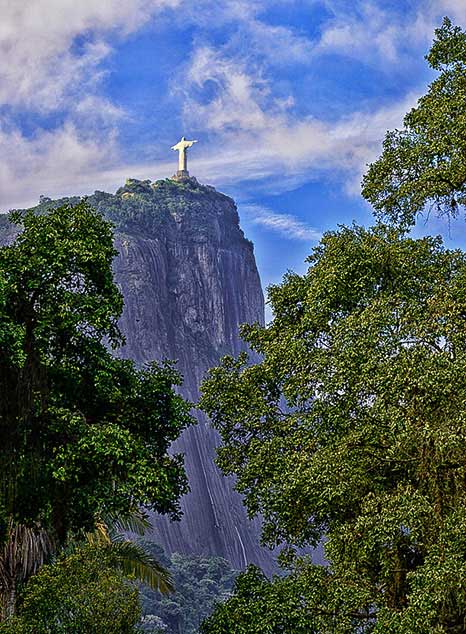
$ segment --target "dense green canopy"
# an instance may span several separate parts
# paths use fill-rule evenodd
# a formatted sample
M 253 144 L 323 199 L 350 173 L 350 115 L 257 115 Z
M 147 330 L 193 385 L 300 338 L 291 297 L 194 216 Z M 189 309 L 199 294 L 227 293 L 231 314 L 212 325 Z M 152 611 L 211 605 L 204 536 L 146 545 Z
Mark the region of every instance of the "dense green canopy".
M 179 498 L 187 487 L 181 456 L 169 456 L 167 449 L 189 422 L 188 405 L 174 392 L 173 385 L 179 383 L 179 377 L 170 364 L 153 364 L 139 370 L 132 362 L 114 358 L 106 346 L 116 347 L 121 340 L 117 325 L 122 306 L 122 297 L 113 282 L 111 266 L 115 253 L 111 225 L 82 202 L 74 206 L 62 206 L 45 214 L 15 213 L 11 219 L 23 229 L 13 243 L 0 249 L 0 426 L 2 442 L 0 448 L 0 512 L 5 521 L 12 517 L 16 523 L 37 522 L 61 542 L 69 532 L 93 527 L 96 514 L 124 514 L 143 504 L 159 512 L 177 515 Z
M 0 634 L 136 634 L 140 631 L 137 626 L 140 616 L 140 610 L 137 589 L 124 578 L 117 570 L 112 559 L 110 552 L 104 553 L 102 549 L 86 546 L 73 553 L 59 558 L 56 562 L 44 566 L 29 582 L 23 596 L 23 601 L 18 615 L 0 626 Z
M 143 632 L 171 634 L 198 634 L 200 624 L 204 618 L 211 613 L 216 603 L 223 601 L 230 596 L 237 573 L 232 568 L 230 563 L 220 557 L 211 557 L 188 554 L 174 553 L 168 558 L 162 548 L 152 542 L 144 541 L 144 547 L 169 570 L 175 589 L 174 593 L 164 596 L 146 586 L 141 587 L 141 602 L 145 626 Z M 154 631 L 153 622 L 159 622 L 159 628 Z
M 264 537 L 269 544 L 314 545 L 325 537 L 328 571 L 305 563 L 288 582 L 277 581 L 269 588 L 252 573 L 239 580 L 239 594 L 217 612 L 204 630 L 210 634 L 236 632 L 299 632 L 283 606 L 293 604 L 293 598 L 277 601 L 281 593 L 290 594 L 299 605 L 304 632 L 383 632 L 390 633 L 463 632 L 466 614 L 466 254 L 445 250 L 439 238 L 425 238 L 417 241 L 383 224 L 367 230 L 357 226 L 327 233 L 309 259 L 308 274 L 301 276 L 289 273 L 281 285 L 269 288 L 269 299 L 275 316 L 269 327 L 244 326 L 243 334 L 254 350 L 264 358 L 258 365 L 249 366 L 244 355 L 240 359 L 225 358 L 204 383 L 202 403 L 222 437 L 218 462 L 225 473 L 235 475 L 250 514 L 261 513 L 264 518 Z M 271 623 L 284 623 L 262 629 L 248 616 L 261 610 Z M 218 625 L 243 614 L 234 630 Z M 260 592 L 245 593 L 240 588 L 261 586 Z

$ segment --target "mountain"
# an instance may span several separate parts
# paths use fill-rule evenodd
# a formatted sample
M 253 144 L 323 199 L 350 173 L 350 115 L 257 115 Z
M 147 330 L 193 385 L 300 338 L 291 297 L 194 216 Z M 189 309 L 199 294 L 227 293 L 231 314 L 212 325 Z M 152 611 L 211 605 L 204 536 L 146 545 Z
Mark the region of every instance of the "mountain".
M 184 381 L 181 391 L 184 397 L 193 402 L 197 402 L 199 385 L 207 369 L 217 364 L 222 355 L 239 353 L 245 347 L 238 334 L 239 323 L 264 322 L 264 301 L 251 242 L 244 237 L 234 201 L 209 186 L 200 185 L 194 178 L 168 179 L 154 182 L 129 179 L 114 195 L 98 191 L 88 198 L 90 205 L 112 221 L 115 227 L 115 246 L 119 253 L 114 264 L 115 279 L 123 294 L 125 305 L 120 324 L 127 341 L 119 353 L 140 363 L 167 358 L 176 360 Z M 233 491 L 233 481 L 222 476 L 213 463 L 218 437 L 202 413 L 196 412 L 198 424 L 187 430 L 173 448 L 184 453 L 191 491 L 182 501 L 183 520 L 172 523 L 162 516 L 154 518 L 154 539 L 169 552 L 223 556 L 238 570 L 253 562 L 269 573 L 274 569 L 274 558 L 269 551 L 259 546 L 260 522 L 248 520 L 239 495 Z M 76 198 L 52 200 L 42 197 L 37 211 L 80 200 Z M 11 231 L 3 219 L 0 225 L 0 242 L 11 239 Z

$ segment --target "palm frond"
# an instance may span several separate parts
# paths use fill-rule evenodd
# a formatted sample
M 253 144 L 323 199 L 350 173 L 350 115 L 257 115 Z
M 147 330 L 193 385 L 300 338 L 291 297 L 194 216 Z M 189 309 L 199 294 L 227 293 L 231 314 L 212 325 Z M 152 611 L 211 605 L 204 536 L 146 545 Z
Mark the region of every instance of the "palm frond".
M 32 575 L 36 573 L 52 554 L 55 546 L 48 532 L 37 523 L 30 526 L 22 524 L 15 524 L 11 518 L 8 525 L 7 538 L 5 544 L 0 550 L 0 620 L 12 616 L 16 608 L 18 583 L 27 581 Z
M 94 531 L 85 534 L 87 542 L 93 545 L 105 544 L 111 542 L 123 542 L 127 540 L 127 536 L 124 533 L 132 532 L 142 537 L 150 527 L 151 529 L 151 524 L 147 516 L 144 511 L 139 509 L 123 515 L 119 515 L 115 516 L 108 514 L 102 517 L 97 517 Z
M 113 542 L 106 547 L 107 552 L 116 563 L 124 575 L 131 576 L 163 594 L 167 594 L 174 591 L 173 582 L 169 572 L 153 557 L 137 544 L 128 540 L 118 542 Z
M 139 510 L 122 516 L 106 516 L 102 519 L 97 518 L 94 532 L 86 533 L 86 541 L 91 545 L 102 549 L 110 558 L 125 576 L 131 576 L 157 590 L 163 594 L 167 594 L 174 591 L 173 583 L 169 572 L 141 546 L 128 539 L 123 532 L 132 532 L 142 536 L 151 525 L 143 510 Z
M 37 524 L 31 526 L 27 526 L 23 524 L 15 524 L 10 520 L 7 540 L 0 554 L 0 578 L 15 578 L 18 580 L 26 580 L 38 570 L 46 561 L 50 556 L 54 549 L 54 544 L 48 532 Z

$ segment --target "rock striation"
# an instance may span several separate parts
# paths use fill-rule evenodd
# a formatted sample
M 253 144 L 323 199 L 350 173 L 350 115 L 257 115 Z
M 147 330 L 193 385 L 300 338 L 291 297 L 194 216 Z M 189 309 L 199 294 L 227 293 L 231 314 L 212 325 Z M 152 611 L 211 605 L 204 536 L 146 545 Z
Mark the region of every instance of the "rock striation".
M 178 180 L 170 179 L 154 182 L 129 179 L 114 195 L 98 191 L 88 198 L 89 203 L 115 224 L 115 245 L 119 254 L 114 263 L 115 279 L 124 296 L 125 306 L 121 319 L 121 328 L 126 338 L 121 354 L 141 364 L 154 359 L 174 359 L 185 380 L 180 392 L 191 402 L 197 402 L 199 385 L 207 369 L 217 364 L 222 355 L 239 353 L 245 347 L 239 336 L 238 327 L 241 323 L 264 322 L 264 301 L 251 242 L 243 236 L 234 200 L 190 178 Z M 154 518 L 154 539 L 168 551 L 223 556 L 239 569 L 253 562 L 269 573 L 275 568 L 273 554 L 259 546 L 260 522 L 248 520 L 239 496 L 233 489 L 233 481 L 221 475 L 214 463 L 217 436 L 202 413 L 197 413 L 198 424 L 186 431 L 173 450 L 183 452 L 191 490 L 182 501 L 183 517 L 180 522 L 171 522 L 162 516 Z M 43 198 L 37 210 L 77 200 L 72 198 L 53 201 Z M 8 239 L 6 223 L 0 224 L 0 241 Z

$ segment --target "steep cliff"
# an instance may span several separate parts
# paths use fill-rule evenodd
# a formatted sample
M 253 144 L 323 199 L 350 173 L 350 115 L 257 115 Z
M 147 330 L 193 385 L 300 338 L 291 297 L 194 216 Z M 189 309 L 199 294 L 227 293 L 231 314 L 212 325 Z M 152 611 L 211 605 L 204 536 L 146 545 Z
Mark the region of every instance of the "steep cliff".
M 141 363 L 155 359 L 175 359 L 184 378 L 182 394 L 194 403 L 198 397 L 198 387 L 206 370 L 217 363 L 223 354 L 237 354 L 244 347 L 238 335 L 238 325 L 245 322 L 263 322 L 264 302 L 252 246 L 240 229 L 238 215 L 233 201 L 213 188 L 201 185 L 194 179 L 180 181 L 166 180 L 156 182 L 130 180 L 113 195 L 99 191 L 88 198 L 89 203 L 115 224 L 115 244 L 119 253 L 114 266 L 116 280 L 126 301 L 120 325 L 127 341 L 120 353 Z M 197 413 L 198 424 L 187 430 L 173 449 L 185 453 L 185 462 L 192 490 L 182 501 L 183 519 L 175 524 L 162 517 L 154 518 L 154 538 L 169 551 L 225 556 L 237 569 L 254 562 L 269 572 L 273 567 L 273 555 L 259 546 L 259 524 L 248 520 L 239 497 L 232 489 L 233 483 L 219 473 L 213 462 L 217 437 L 202 414 Z M 42 198 L 39 210 L 65 203 Z M 6 238 L 6 226 L 3 221 L 0 225 L 0 241 Z

